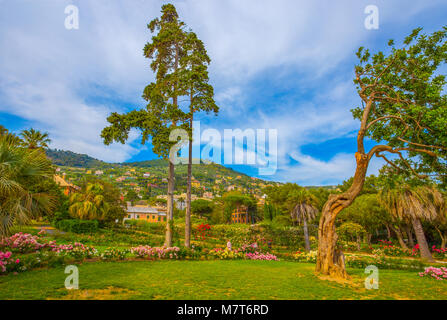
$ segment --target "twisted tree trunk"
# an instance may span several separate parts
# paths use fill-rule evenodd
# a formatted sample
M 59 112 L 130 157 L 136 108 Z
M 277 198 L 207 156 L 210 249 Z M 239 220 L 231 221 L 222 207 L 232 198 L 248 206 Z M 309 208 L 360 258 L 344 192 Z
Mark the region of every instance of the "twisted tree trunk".
M 340 278 L 344 279 L 349 278 L 345 268 L 344 254 L 336 247 L 338 237 L 336 233 L 335 224 L 336 217 L 342 210 L 350 205 L 362 190 L 370 158 L 368 155 L 357 152 L 356 157 L 357 166 L 352 185 L 345 193 L 338 195 L 331 195 L 323 208 L 318 231 L 318 251 L 316 269 L 316 273 L 329 276 L 333 278 Z

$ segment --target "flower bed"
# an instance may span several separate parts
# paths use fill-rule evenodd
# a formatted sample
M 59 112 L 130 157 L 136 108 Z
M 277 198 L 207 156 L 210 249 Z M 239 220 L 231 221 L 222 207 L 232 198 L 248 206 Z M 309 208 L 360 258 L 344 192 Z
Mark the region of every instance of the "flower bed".
M 433 278 L 437 280 L 447 280 L 447 268 L 445 267 L 435 268 L 437 267 L 427 267 L 429 268 L 425 268 L 424 272 L 420 272 L 419 275 L 421 277 L 429 277 Z
M 181 249 L 178 247 L 157 247 L 143 246 L 139 246 L 137 247 L 133 247 L 130 251 L 138 257 L 142 258 L 157 259 L 155 258 L 162 259 L 178 259 L 179 257 L 178 253 Z
M 30 234 L 19 232 L 7 238 L 3 238 L 0 242 L 0 249 L 3 250 L 7 249 L 13 252 L 24 253 L 34 252 L 46 247 L 46 245 L 38 242 L 39 238 L 38 236 L 34 236 Z
M 253 260 L 263 260 L 274 261 L 278 261 L 278 259 L 275 255 L 268 253 L 264 254 L 256 252 L 254 253 L 246 253 L 245 257 L 248 259 Z

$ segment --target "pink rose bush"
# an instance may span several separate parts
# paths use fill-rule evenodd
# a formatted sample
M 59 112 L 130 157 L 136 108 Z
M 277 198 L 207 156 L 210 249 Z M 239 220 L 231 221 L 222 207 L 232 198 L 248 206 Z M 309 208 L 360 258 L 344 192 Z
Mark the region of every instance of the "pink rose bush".
M 0 242 L 0 249 L 8 249 L 14 252 L 25 253 L 34 252 L 32 251 L 37 251 L 47 246 L 45 244 L 39 243 L 39 237 L 24 233 L 20 232 L 7 238 L 3 238 Z
M 131 248 L 131 253 L 135 254 L 136 256 L 141 258 L 156 259 L 178 259 L 179 257 L 178 252 L 179 254 L 180 248 L 178 247 L 159 247 L 141 246 L 137 246 L 139 247 L 135 247 Z
M 10 251 L 6 252 L 4 252 L 0 251 L 0 274 L 3 273 L 11 272 L 17 270 L 18 267 L 20 263 L 20 259 L 16 259 L 12 257 L 12 253 Z
M 429 277 L 433 278 L 437 280 L 447 280 L 447 268 L 445 267 L 435 268 L 437 267 L 427 267 L 429 268 L 425 268 L 424 272 L 420 272 L 419 275 L 421 277 Z
M 268 253 L 264 254 L 257 252 L 253 252 L 255 253 L 246 253 L 246 258 L 252 260 L 261 260 L 274 261 L 278 261 L 278 259 L 275 255 Z
M 91 258 L 97 254 L 97 250 L 95 248 L 87 246 L 81 243 L 76 242 L 73 244 L 67 244 L 57 245 L 53 243 L 51 246 L 51 251 L 55 252 L 57 255 L 79 259 Z

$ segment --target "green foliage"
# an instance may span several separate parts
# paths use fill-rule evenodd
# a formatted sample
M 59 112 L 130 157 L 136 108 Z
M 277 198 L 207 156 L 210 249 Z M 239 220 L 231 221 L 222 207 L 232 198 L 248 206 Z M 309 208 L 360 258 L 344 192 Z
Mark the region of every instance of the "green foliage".
M 25 224 L 32 218 L 40 216 L 45 212 L 51 212 L 55 205 L 53 200 L 48 194 L 41 192 L 33 192 L 32 187 L 46 179 L 52 179 L 54 172 L 51 163 L 40 149 L 28 149 L 20 147 L 6 135 L 1 135 L 0 140 L 0 236 L 6 235 L 13 224 Z
M 446 107 L 447 101 L 445 90 L 446 80 L 442 70 L 447 60 L 447 47 L 446 43 L 447 26 L 430 35 L 422 34 L 420 28 L 415 29 L 403 42 L 402 47 L 397 47 L 393 40 L 389 42 L 390 47 L 387 53 L 379 52 L 373 54 L 361 47 L 357 54 L 360 63 L 355 67 L 356 77 L 354 82 L 357 86 L 358 92 L 362 100 L 362 107 L 355 108 L 352 112 L 354 117 L 362 122 L 362 128 L 360 133 L 384 145 L 375 146 L 369 153 L 370 157 L 375 155 L 383 158 L 398 171 L 408 172 L 419 177 L 423 175 L 434 175 L 445 182 L 447 170 L 447 111 Z M 390 161 L 384 151 L 398 156 L 396 160 Z M 363 142 L 359 141 L 359 152 L 363 153 Z
M 345 241 L 356 241 L 358 240 L 365 235 L 366 231 L 362 226 L 356 223 L 352 222 L 346 222 L 341 225 L 341 226 L 337 228 L 337 234 L 341 237 L 339 238 Z
M 31 129 L 22 131 L 21 134 L 23 141 L 23 146 L 30 149 L 34 149 L 43 148 L 43 149 L 48 148 L 48 143 L 52 142 L 50 141 L 48 133 L 42 133 L 39 131 L 32 128 Z
M 340 223 L 351 221 L 360 225 L 370 234 L 372 234 L 384 227 L 384 225 L 391 222 L 391 217 L 387 212 L 380 204 L 377 197 L 377 194 L 365 193 L 357 197 L 351 205 L 340 213 L 339 218 Z
M 54 164 L 59 166 L 78 167 L 82 168 L 103 167 L 108 165 L 108 164 L 84 154 L 79 154 L 69 151 L 46 149 L 45 151 L 47 156 L 51 159 Z
M 98 231 L 99 225 L 98 221 L 96 220 L 85 220 L 73 219 L 70 219 L 66 220 L 62 220 L 55 222 L 55 227 L 61 230 L 67 232 L 78 233 L 94 233 Z
M 214 205 L 212 201 L 211 201 L 200 199 L 191 202 L 191 209 L 193 214 L 198 215 L 201 217 L 205 217 L 209 218 L 214 209 Z

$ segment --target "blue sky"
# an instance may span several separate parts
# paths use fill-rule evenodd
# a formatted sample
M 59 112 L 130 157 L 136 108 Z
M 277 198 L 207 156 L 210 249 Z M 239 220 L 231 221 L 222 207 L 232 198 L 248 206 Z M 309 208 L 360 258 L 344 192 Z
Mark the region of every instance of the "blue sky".
M 352 80 L 356 49 L 361 46 L 377 50 L 385 49 L 389 39 L 400 41 L 414 28 L 422 26 L 427 33 L 440 29 L 446 23 L 447 3 L 443 0 L 384 1 L 342 0 L 337 1 L 259 0 L 187 0 L 174 2 L 181 17 L 204 42 L 211 58 L 210 77 L 215 89 L 215 98 L 221 109 L 219 116 L 200 114 L 201 129 L 214 128 L 221 132 L 225 129 L 278 129 L 278 169 L 275 175 L 261 177 L 269 180 L 297 182 L 303 185 L 324 185 L 340 183 L 354 174 L 355 135 L 359 125 L 348 111 L 359 103 Z M 143 57 L 142 48 L 151 36 L 146 24 L 159 14 L 163 1 L 82 0 L 78 1 L 30 0 L 0 0 L 0 123 L 15 132 L 31 127 L 48 132 L 53 141 L 50 147 L 84 153 L 106 161 L 135 161 L 155 158 L 150 146 L 140 146 L 137 132 L 132 132 L 128 145 L 104 146 L 99 136 L 111 111 L 123 112 L 145 105 L 140 96 L 146 84 L 153 80 L 148 60 Z M 67 30 L 64 25 L 65 7 L 74 3 L 79 9 L 79 30 Z M 367 30 L 364 26 L 366 5 L 376 5 L 379 10 L 379 30 Z M 234 169 L 258 176 L 257 167 L 232 165 Z M 379 160 L 373 160 L 369 173 L 376 173 L 382 164 Z

